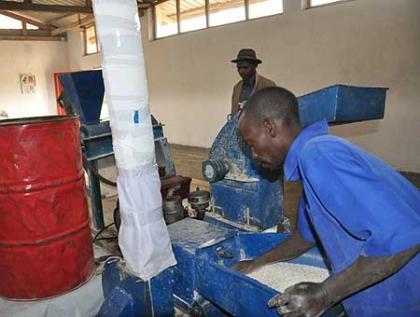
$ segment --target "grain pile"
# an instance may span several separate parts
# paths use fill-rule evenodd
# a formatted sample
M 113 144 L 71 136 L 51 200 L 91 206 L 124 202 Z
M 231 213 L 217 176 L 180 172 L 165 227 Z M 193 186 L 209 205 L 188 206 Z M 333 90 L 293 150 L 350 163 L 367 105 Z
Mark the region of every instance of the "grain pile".
M 318 283 L 323 281 L 329 277 L 329 270 L 317 267 L 305 265 L 282 262 L 275 263 L 267 265 L 247 275 L 250 276 L 249 277 L 269 286 L 270 287 L 280 292 L 284 292 L 284 290 L 291 286 L 301 282 L 314 282 Z

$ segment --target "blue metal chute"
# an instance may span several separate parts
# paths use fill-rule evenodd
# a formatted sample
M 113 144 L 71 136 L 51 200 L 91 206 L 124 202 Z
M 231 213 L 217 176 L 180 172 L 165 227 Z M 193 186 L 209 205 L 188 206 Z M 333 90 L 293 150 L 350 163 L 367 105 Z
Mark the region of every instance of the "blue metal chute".
M 63 86 L 66 95 L 74 110 L 79 116 L 82 124 L 99 124 L 105 89 L 102 77 L 102 71 L 98 70 L 93 70 L 91 71 L 85 71 L 69 73 L 60 75 L 59 79 Z
M 319 120 L 325 119 L 331 124 L 339 124 L 379 119 L 384 118 L 385 100 L 387 88 L 360 87 L 344 85 L 335 85 L 298 97 L 300 119 L 303 126 L 306 126 Z

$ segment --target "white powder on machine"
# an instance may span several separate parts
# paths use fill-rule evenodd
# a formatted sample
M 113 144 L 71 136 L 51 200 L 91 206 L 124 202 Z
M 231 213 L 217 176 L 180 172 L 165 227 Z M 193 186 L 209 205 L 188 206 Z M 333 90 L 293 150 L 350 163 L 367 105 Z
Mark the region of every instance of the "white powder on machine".
M 313 282 L 318 283 L 323 281 L 329 277 L 329 271 L 326 269 L 313 266 L 299 264 L 295 264 L 283 262 L 276 263 L 267 265 L 247 275 L 250 277 L 280 292 L 284 292 L 284 290 L 291 286 L 301 282 Z

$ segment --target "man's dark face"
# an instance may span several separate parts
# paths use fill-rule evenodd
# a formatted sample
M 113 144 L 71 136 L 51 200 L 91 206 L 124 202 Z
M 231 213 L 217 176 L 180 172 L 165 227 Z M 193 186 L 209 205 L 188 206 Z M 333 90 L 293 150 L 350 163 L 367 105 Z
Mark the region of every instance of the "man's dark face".
M 237 63 L 237 68 L 238 72 L 242 79 L 246 80 L 252 78 L 256 73 L 257 64 L 251 62 L 245 61 L 240 61 L 238 62 Z
M 290 142 L 286 129 L 280 121 L 277 121 L 275 128 L 268 122 L 264 122 L 258 127 L 253 118 L 243 113 L 240 119 L 238 127 L 240 135 L 241 135 L 243 142 L 249 146 L 253 160 L 257 161 L 264 169 L 277 170 L 281 168 L 285 160 Z

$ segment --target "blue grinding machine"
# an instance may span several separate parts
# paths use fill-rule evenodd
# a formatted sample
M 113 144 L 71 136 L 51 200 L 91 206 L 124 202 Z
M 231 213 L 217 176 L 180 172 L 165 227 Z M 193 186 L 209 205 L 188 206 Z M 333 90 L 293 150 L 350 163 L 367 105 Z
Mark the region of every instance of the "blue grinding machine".
M 203 220 L 186 218 L 168 226 L 174 251 L 178 264 L 146 282 L 124 273 L 120 267 L 120 259 L 109 259 L 105 264 L 103 276 L 103 287 L 106 300 L 98 316 L 174 316 L 174 305 L 189 316 L 221 317 L 236 316 L 242 317 L 261 316 L 278 316 L 276 311 L 267 307 L 267 301 L 277 293 L 275 290 L 229 268 L 232 264 L 241 260 L 255 258 L 280 244 L 288 237 L 288 233 L 265 233 L 257 232 L 276 225 L 283 219 L 283 187 L 278 178 L 271 179 L 262 174 L 239 144 L 237 136 L 237 117 L 232 117 L 225 125 L 216 138 L 210 152 L 208 160 L 203 163 L 203 174 L 211 182 L 212 212 L 207 212 Z M 336 85 L 312 93 L 299 98 L 300 115 L 303 124 L 307 125 L 320 119 L 326 118 L 330 124 L 336 124 L 384 118 L 386 88 L 365 88 Z M 314 249 L 289 262 L 322 267 L 327 267 L 318 249 Z M 339 304 L 323 315 L 325 317 L 339 316 L 343 310 Z

